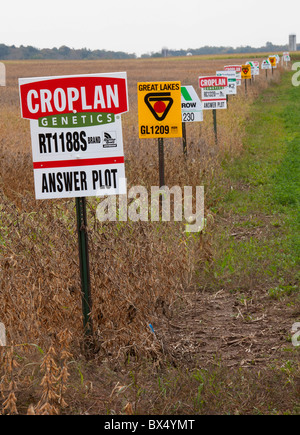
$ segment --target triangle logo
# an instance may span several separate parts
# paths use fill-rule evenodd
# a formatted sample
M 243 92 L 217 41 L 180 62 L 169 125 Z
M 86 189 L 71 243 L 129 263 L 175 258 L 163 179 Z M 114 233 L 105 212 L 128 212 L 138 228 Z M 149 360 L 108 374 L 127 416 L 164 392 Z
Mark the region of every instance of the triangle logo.
M 170 92 L 162 92 L 160 93 L 149 93 L 145 95 L 144 100 L 147 106 L 157 121 L 163 121 L 166 117 L 170 110 L 174 102 Z

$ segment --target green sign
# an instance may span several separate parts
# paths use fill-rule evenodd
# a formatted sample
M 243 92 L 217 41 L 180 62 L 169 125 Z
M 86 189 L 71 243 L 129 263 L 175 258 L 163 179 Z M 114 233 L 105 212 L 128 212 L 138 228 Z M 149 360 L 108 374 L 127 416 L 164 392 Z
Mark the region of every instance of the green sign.
M 65 114 L 43 117 L 38 120 L 39 127 L 56 128 L 78 128 L 94 126 L 108 124 L 115 122 L 115 115 L 110 113 L 92 113 L 73 113 Z

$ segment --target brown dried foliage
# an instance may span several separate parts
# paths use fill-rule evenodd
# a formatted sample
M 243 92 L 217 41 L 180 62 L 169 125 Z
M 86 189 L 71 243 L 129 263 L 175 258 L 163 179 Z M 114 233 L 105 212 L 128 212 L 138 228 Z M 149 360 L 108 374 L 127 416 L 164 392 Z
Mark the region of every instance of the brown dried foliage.
M 17 413 L 16 384 L 20 401 L 24 395 L 31 398 L 28 414 L 54 414 L 62 411 L 67 405 L 65 401 L 69 374 L 67 366 L 72 354 L 80 359 L 83 334 L 74 200 L 35 201 L 34 196 L 29 123 L 20 116 L 17 78 L 21 77 L 116 71 L 127 71 L 130 101 L 130 112 L 123 116 L 123 130 L 128 186 L 139 185 L 148 187 L 158 184 L 158 168 L 157 145 L 154 140 L 139 140 L 137 122 L 137 81 L 181 80 L 182 84 L 193 84 L 196 90 L 198 75 L 211 74 L 223 67 L 225 60 L 208 61 L 170 60 L 147 60 L 84 62 L 7 62 L 7 87 L 0 89 L 0 320 L 6 326 L 8 342 L 16 344 L 20 362 L 16 365 L 16 346 L 1 349 L 0 384 L 3 398 L 2 409 L 4 413 Z M 179 223 L 158 224 L 149 222 L 98 223 L 95 212 L 97 202 L 91 198 L 88 202 L 88 227 L 93 308 L 92 313 L 95 335 L 95 348 L 101 360 L 125 361 L 129 358 L 147 357 L 159 363 L 170 357 L 162 339 L 152 333 L 148 325 L 169 321 L 178 302 L 184 301 L 186 289 L 192 285 L 195 268 L 209 257 L 209 240 L 204 235 L 188 238 L 184 232 L 184 226 Z M 188 160 L 183 157 L 181 140 L 168 140 L 165 145 L 166 179 L 169 186 L 194 186 L 212 183 L 224 153 L 238 154 L 242 149 L 243 127 L 251 101 L 267 83 L 261 77 L 249 91 L 247 101 L 241 88 L 238 96 L 230 100 L 230 110 L 218 112 L 219 145 L 214 144 L 211 113 L 205 113 L 204 123 L 187 126 L 188 142 Z M 213 196 L 207 196 L 206 206 L 213 204 Z M 128 406 L 124 412 L 132 413 Z

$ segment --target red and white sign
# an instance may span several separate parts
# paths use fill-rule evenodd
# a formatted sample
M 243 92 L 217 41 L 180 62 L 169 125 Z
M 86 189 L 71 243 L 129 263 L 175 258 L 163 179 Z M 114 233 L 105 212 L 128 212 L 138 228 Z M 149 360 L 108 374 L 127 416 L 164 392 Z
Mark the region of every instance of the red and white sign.
M 228 78 L 219 76 L 207 76 L 205 77 L 199 77 L 199 86 L 201 89 L 203 108 L 203 110 L 223 109 L 227 109 L 227 100 L 226 95 L 227 97 Z
M 211 77 L 199 77 L 199 84 L 200 88 L 217 87 L 221 87 L 223 88 L 228 86 L 228 81 L 227 77 L 213 76 L 209 76 Z
M 110 73 L 89 75 L 31 78 L 19 79 L 20 94 L 22 117 L 30 120 L 36 199 L 45 199 L 126 194 L 124 157 L 121 118 L 121 114 L 128 111 L 127 82 L 126 73 Z
M 240 65 L 228 65 L 224 67 L 224 70 L 229 71 L 235 71 L 236 73 L 237 82 L 237 86 L 240 86 L 242 82 L 242 76 L 241 78 L 242 70 L 242 66 Z
M 51 116 L 63 113 L 91 113 L 95 112 L 121 114 L 128 111 L 128 103 L 126 73 L 110 74 L 104 75 L 100 74 L 80 76 L 47 77 L 43 78 L 19 79 L 22 118 L 30 119 L 38 119 L 45 116 Z

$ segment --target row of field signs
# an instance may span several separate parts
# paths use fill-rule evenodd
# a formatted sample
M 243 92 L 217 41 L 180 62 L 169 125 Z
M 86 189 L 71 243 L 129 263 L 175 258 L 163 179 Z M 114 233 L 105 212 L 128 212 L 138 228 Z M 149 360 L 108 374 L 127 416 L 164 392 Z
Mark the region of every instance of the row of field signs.
M 36 199 L 47 199 L 126 194 L 124 155 L 121 116 L 129 110 L 128 103 L 127 76 L 125 72 L 117 73 L 19 79 L 19 86 L 22 117 L 30 120 Z M 137 85 L 138 97 L 139 138 L 182 137 L 182 122 L 203 122 L 203 110 L 227 109 L 227 95 L 235 95 L 242 81 L 260 72 L 256 62 L 249 62 L 245 65 L 233 65 L 225 66 L 223 71 L 219 71 L 213 76 L 199 77 L 199 87 L 201 91 L 201 101 L 192 86 L 181 86 L 180 81 L 164 82 L 142 82 Z M 278 65 L 277 56 L 272 56 L 261 64 L 263 69 Z

